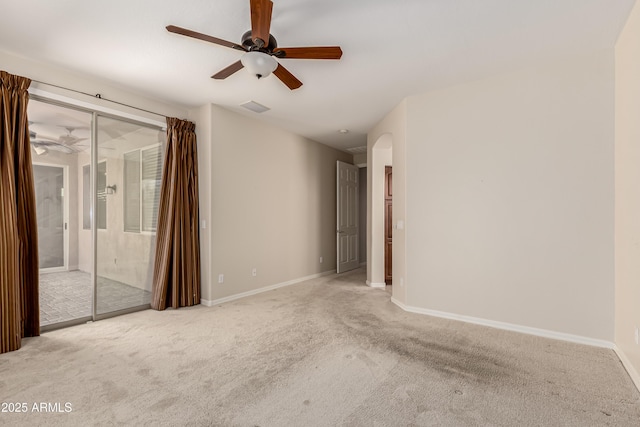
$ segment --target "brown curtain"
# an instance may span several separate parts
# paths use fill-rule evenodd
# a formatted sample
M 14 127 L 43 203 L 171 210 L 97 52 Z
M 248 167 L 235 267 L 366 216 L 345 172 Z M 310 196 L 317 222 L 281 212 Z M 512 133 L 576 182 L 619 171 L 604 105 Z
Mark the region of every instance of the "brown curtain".
M 195 127 L 194 123 L 174 118 L 167 118 L 167 143 L 159 205 L 154 273 L 151 306 L 157 310 L 163 310 L 168 306 L 175 308 L 200 304 L 200 252 L 198 220 L 198 211 L 199 205 L 197 159 Z
M 29 98 L 28 89 L 32 80 L 0 71 L 0 335 L 0 353 L 20 349 L 22 337 L 39 335 L 39 296 L 38 292 L 39 278 L 36 208 L 27 114 L 27 106 Z

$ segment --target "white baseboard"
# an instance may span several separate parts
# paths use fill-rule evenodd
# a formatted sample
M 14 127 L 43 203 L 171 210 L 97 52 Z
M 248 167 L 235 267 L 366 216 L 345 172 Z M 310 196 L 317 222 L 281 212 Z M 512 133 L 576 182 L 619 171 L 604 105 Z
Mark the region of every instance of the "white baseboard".
M 307 276 L 276 284 L 241 293 L 232 295 L 218 299 L 210 300 L 201 299 L 201 304 L 210 307 L 224 303 L 265 292 L 295 284 L 309 280 L 329 275 L 337 273 L 335 269 Z
M 456 320 L 489 327 L 543 337 L 575 343 L 610 349 L 614 349 L 614 343 L 607 341 L 576 335 L 525 326 L 503 322 L 444 312 L 416 307 L 408 306 L 391 297 L 392 302 L 397 305 L 405 311 L 453 320 Z
M 618 347 L 614 345 L 613 349 L 620 360 L 623 366 L 627 372 L 639 392 L 640 390 L 640 375 L 634 367 L 624 352 Z
M 382 282 L 383 283 L 371 282 L 367 280 L 366 283 L 367 286 L 374 288 L 384 288 L 386 287 L 386 283 Z

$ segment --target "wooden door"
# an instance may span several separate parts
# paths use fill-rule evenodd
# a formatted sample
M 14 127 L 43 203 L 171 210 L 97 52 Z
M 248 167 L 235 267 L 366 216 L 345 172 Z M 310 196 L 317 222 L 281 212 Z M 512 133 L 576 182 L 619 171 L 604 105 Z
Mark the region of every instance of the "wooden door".
M 384 234 L 385 242 L 384 247 L 385 281 L 387 285 L 392 285 L 392 233 L 393 229 L 392 222 L 392 166 L 385 166 L 385 192 L 384 196 L 385 210 L 385 216 L 384 221 L 385 227 Z

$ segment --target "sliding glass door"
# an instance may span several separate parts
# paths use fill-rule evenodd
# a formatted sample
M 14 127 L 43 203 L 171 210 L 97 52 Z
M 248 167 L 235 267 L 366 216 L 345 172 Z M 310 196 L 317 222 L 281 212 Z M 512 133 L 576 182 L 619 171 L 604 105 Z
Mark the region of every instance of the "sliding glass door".
M 97 183 L 95 206 L 97 227 L 96 234 L 96 312 L 97 316 L 148 306 L 151 300 L 151 288 L 159 197 L 165 137 L 165 132 L 153 127 L 112 117 L 97 116 L 96 120 L 97 130 L 97 167 L 95 179 Z
M 158 127 L 31 97 L 29 105 L 30 134 L 36 195 L 40 262 L 40 285 L 41 329 L 46 330 L 110 316 L 149 307 L 150 301 L 162 165 L 165 142 L 165 131 Z

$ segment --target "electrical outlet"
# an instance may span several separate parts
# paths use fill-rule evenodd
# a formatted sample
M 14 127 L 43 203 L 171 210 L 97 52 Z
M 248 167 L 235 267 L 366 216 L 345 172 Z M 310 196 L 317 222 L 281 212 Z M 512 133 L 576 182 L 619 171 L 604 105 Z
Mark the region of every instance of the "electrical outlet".
M 323 258 L 324 257 L 320 256 L 319 261 L 321 263 L 323 263 Z
M 640 332 L 638 327 L 636 325 L 635 330 L 635 343 L 638 344 L 640 343 Z
M 255 277 L 257 276 L 257 270 L 258 269 L 254 268 L 252 270 L 252 276 Z
M 224 283 L 224 274 L 219 274 L 218 279 L 218 283 L 220 284 Z

